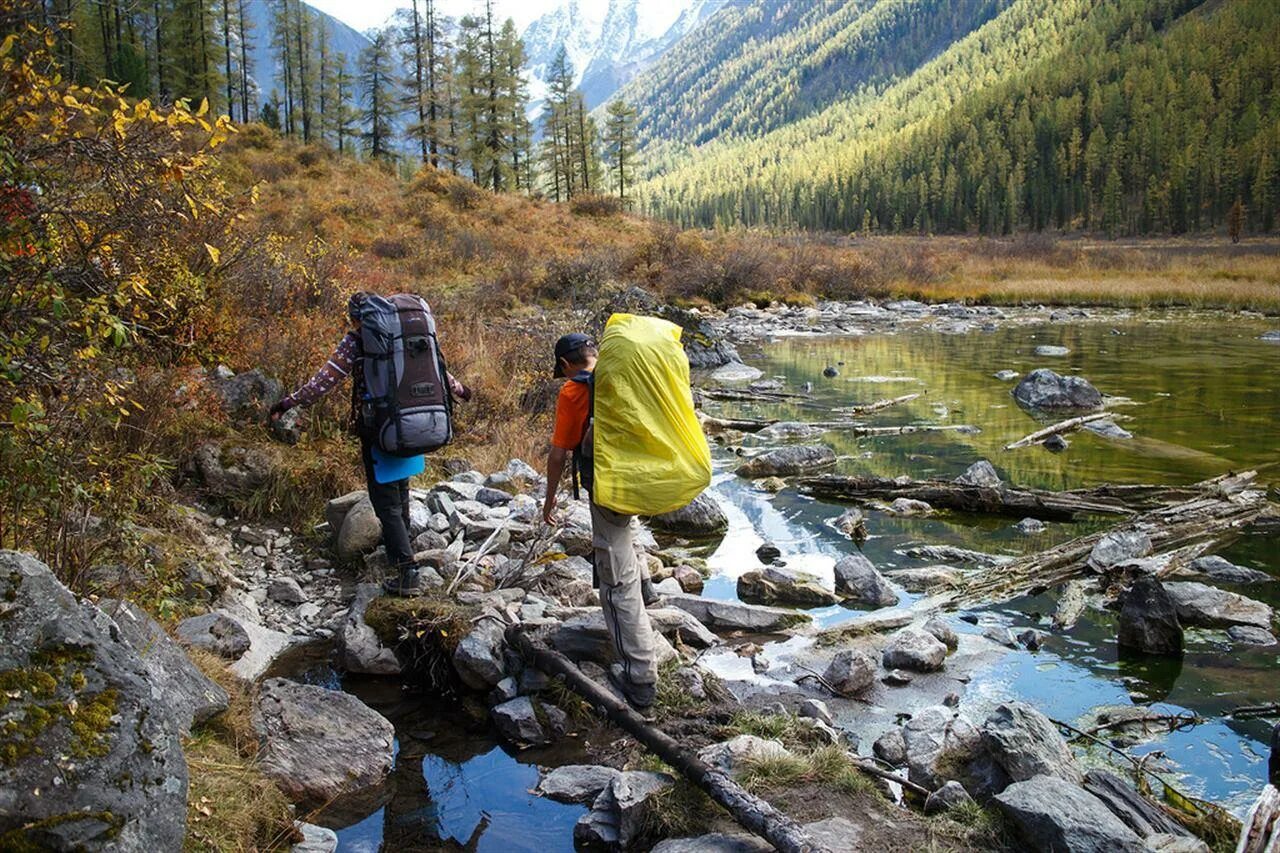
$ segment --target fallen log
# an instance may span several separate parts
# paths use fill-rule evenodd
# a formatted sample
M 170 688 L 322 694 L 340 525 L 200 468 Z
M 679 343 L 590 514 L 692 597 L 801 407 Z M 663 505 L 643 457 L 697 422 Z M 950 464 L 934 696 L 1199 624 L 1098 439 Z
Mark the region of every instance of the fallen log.
M 816 422 L 811 425 L 828 430 L 849 432 L 856 436 L 877 436 L 904 435 L 933 432 L 966 431 L 977 431 L 977 428 L 970 425 L 958 424 L 954 425 L 920 424 L 897 426 L 869 426 L 859 423 L 844 421 L 829 421 L 825 422 Z
M 724 418 L 705 414 L 699 410 L 697 414 L 706 434 L 713 435 L 730 430 L 734 430 L 746 433 L 753 433 L 758 432 L 778 422 L 776 419 L 762 419 Z
M 746 829 L 763 838 L 785 853 L 827 853 L 827 849 L 812 841 L 797 823 L 764 800 L 746 791 L 727 774 L 710 766 L 678 744 L 674 739 L 648 723 L 628 705 L 585 675 L 567 658 L 535 642 L 518 626 L 510 626 L 505 634 L 508 644 L 548 676 L 561 677 L 567 686 L 706 793 Z
M 1089 423 L 1103 419 L 1116 417 L 1110 413 L 1101 412 L 1093 414 L 1071 418 L 1036 431 L 1004 447 L 1006 451 L 1028 446 L 1038 442 L 1052 435 L 1074 431 Z
M 837 413 L 855 415 L 863 415 L 878 411 L 915 400 L 923 395 L 919 393 L 913 393 L 894 398 L 880 400 L 869 404 L 840 407 L 831 410 Z

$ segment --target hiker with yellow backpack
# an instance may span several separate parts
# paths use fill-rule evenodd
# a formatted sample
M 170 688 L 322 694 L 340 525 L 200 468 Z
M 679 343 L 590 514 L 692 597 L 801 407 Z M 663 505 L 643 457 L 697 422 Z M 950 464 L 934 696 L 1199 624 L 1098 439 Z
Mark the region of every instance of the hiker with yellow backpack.
M 653 629 L 646 611 L 642 583 L 645 574 L 636 553 L 632 526 L 635 516 L 653 516 L 686 506 L 711 482 L 710 452 L 693 408 L 688 361 L 680 342 L 681 327 L 661 319 L 616 313 L 608 321 L 598 347 L 587 335 L 576 333 L 562 337 L 555 346 L 555 377 L 567 379 L 557 400 L 555 425 L 547 465 L 547 488 L 543 508 L 544 520 L 553 525 L 559 485 L 568 462 L 572 465 L 575 493 L 579 484 L 589 493 L 592 524 L 593 561 L 604 617 L 619 661 L 609 669 L 609 679 L 635 709 L 646 714 L 655 702 L 658 676 Z

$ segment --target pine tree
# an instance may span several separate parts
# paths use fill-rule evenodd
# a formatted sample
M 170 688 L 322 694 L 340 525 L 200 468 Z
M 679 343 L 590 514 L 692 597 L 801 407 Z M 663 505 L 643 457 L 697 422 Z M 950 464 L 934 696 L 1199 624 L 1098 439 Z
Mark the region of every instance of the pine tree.
M 359 62 L 359 89 L 365 108 L 361 116 L 364 128 L 362 136 L 366 153 L 374 159 L 389 159 L 392 155 L 391 149 L 392 121 L 397 100 L 392 51 L 393 36 L 389 30 L 383 29 L 372 34 L 370 44 L 362 51 Z
M 250 79 L 251 75 L 250 56 L 253 22 L 246 14 L 246 0 L 235 0 L 237 10 L 236 14 L 240 56 L 238 69 L 240 81 L 239 86 L 239 92 L 241 100 L 241 112 L 242 120 L 250 121 L 249 105 L 251 101 L 256 102 L 257 95 L 250 96 Z
M 611 182 L 621 200 L 625 203 L 627 199 L 626 192 L 632 181 L 635 169 L 634 160 L 636 149 L 636 111 L 619 97 L 608 104 L 604 136 L 605 155 Z
M 533 185 L 532 142 L 533 128 L 527 114 L 529 101 L 528 84 L 523 71 L 527 59 L 523 42 L 519 37 L 513 20 L 509 18 L 505 22 L 499 39 L 498 52 L 501 65 L 501 80 L 504 102 L 509 112 L 511 171 L 516 191 L 530 191 Z
M 543 144 L 541 154 L 553 199 L 558 202 L 572 197 L 575 190 L 572 162 L 572 109 L 574 102 L 574 72 L 563 45 L 553 59 L 547 78 L 548 92 L 541 117 L 543 129 Z
M 271 17 L 272 35 L 271 45 L 275 53 L 278 70 L 277 84 L 282 92 L 282 114 L 280 119 L 282 130 L 291 137 L 295 133 L 294 98 L 294 63 L 290 21 L 289 0 L 280 0 Z

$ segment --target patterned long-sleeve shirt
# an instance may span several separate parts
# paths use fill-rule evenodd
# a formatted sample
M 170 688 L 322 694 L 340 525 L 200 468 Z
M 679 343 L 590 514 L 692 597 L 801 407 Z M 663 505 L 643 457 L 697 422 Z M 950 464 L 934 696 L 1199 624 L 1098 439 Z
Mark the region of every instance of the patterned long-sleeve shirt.
M 288 409 L 298 406 L 308 407 L 315 404 L 351 375 L 355 384 L 354 400 L 363 398 L 363 349 L 360 334 L 348 330 L 324 365 L 306 382 L 282 401 Z M 448 372 L 447 379 L 453 396 L 465 401 L 470 399 L 472 391 Z

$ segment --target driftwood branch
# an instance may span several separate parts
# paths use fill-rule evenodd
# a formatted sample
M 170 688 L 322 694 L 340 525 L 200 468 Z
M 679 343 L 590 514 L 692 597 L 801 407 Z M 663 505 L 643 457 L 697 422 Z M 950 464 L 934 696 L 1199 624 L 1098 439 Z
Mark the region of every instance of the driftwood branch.
M 516 625 L 506 633 L 508 643 L 546 675 L 562 677 L 567 686 L 706 793 L 746 829 L 763 838 L 785 853 L 823 853 L 827 849 L 812 841 L 796 822 L 762 799 L 746 791 L 724 772 L 712 767 L 679 745 L 674 739 L 648 723 L 625 703 L 584 675 L 568 658 L 535 642 Z
M 893 398 L 880 400 L 869 404 L 840 407 L 831 410 L 834 412 L 844 414 L 861 415 L 868 414 L 912 401 L 922 396 L 919 392 Z
M 922 433 L 974 430 L 972 426 L 960 424 L 950 425 L 928 424 L 916 424 L 897 426 L 869 426 L 864 424 L 848 421 L 824 421 L 811 424 L 812 426 L 828 430 L 847 432 L 857 436 L 873 437 L 878 436 L 903 435 Z
M 1076 430 L 1089 423 L 1116 416 L 1106 412 L 1102 412 L 1071 418 L 1036 431 L 1004 447 L 1006 451 L 1028 446 L 1055 434 L 1060 434 Z

